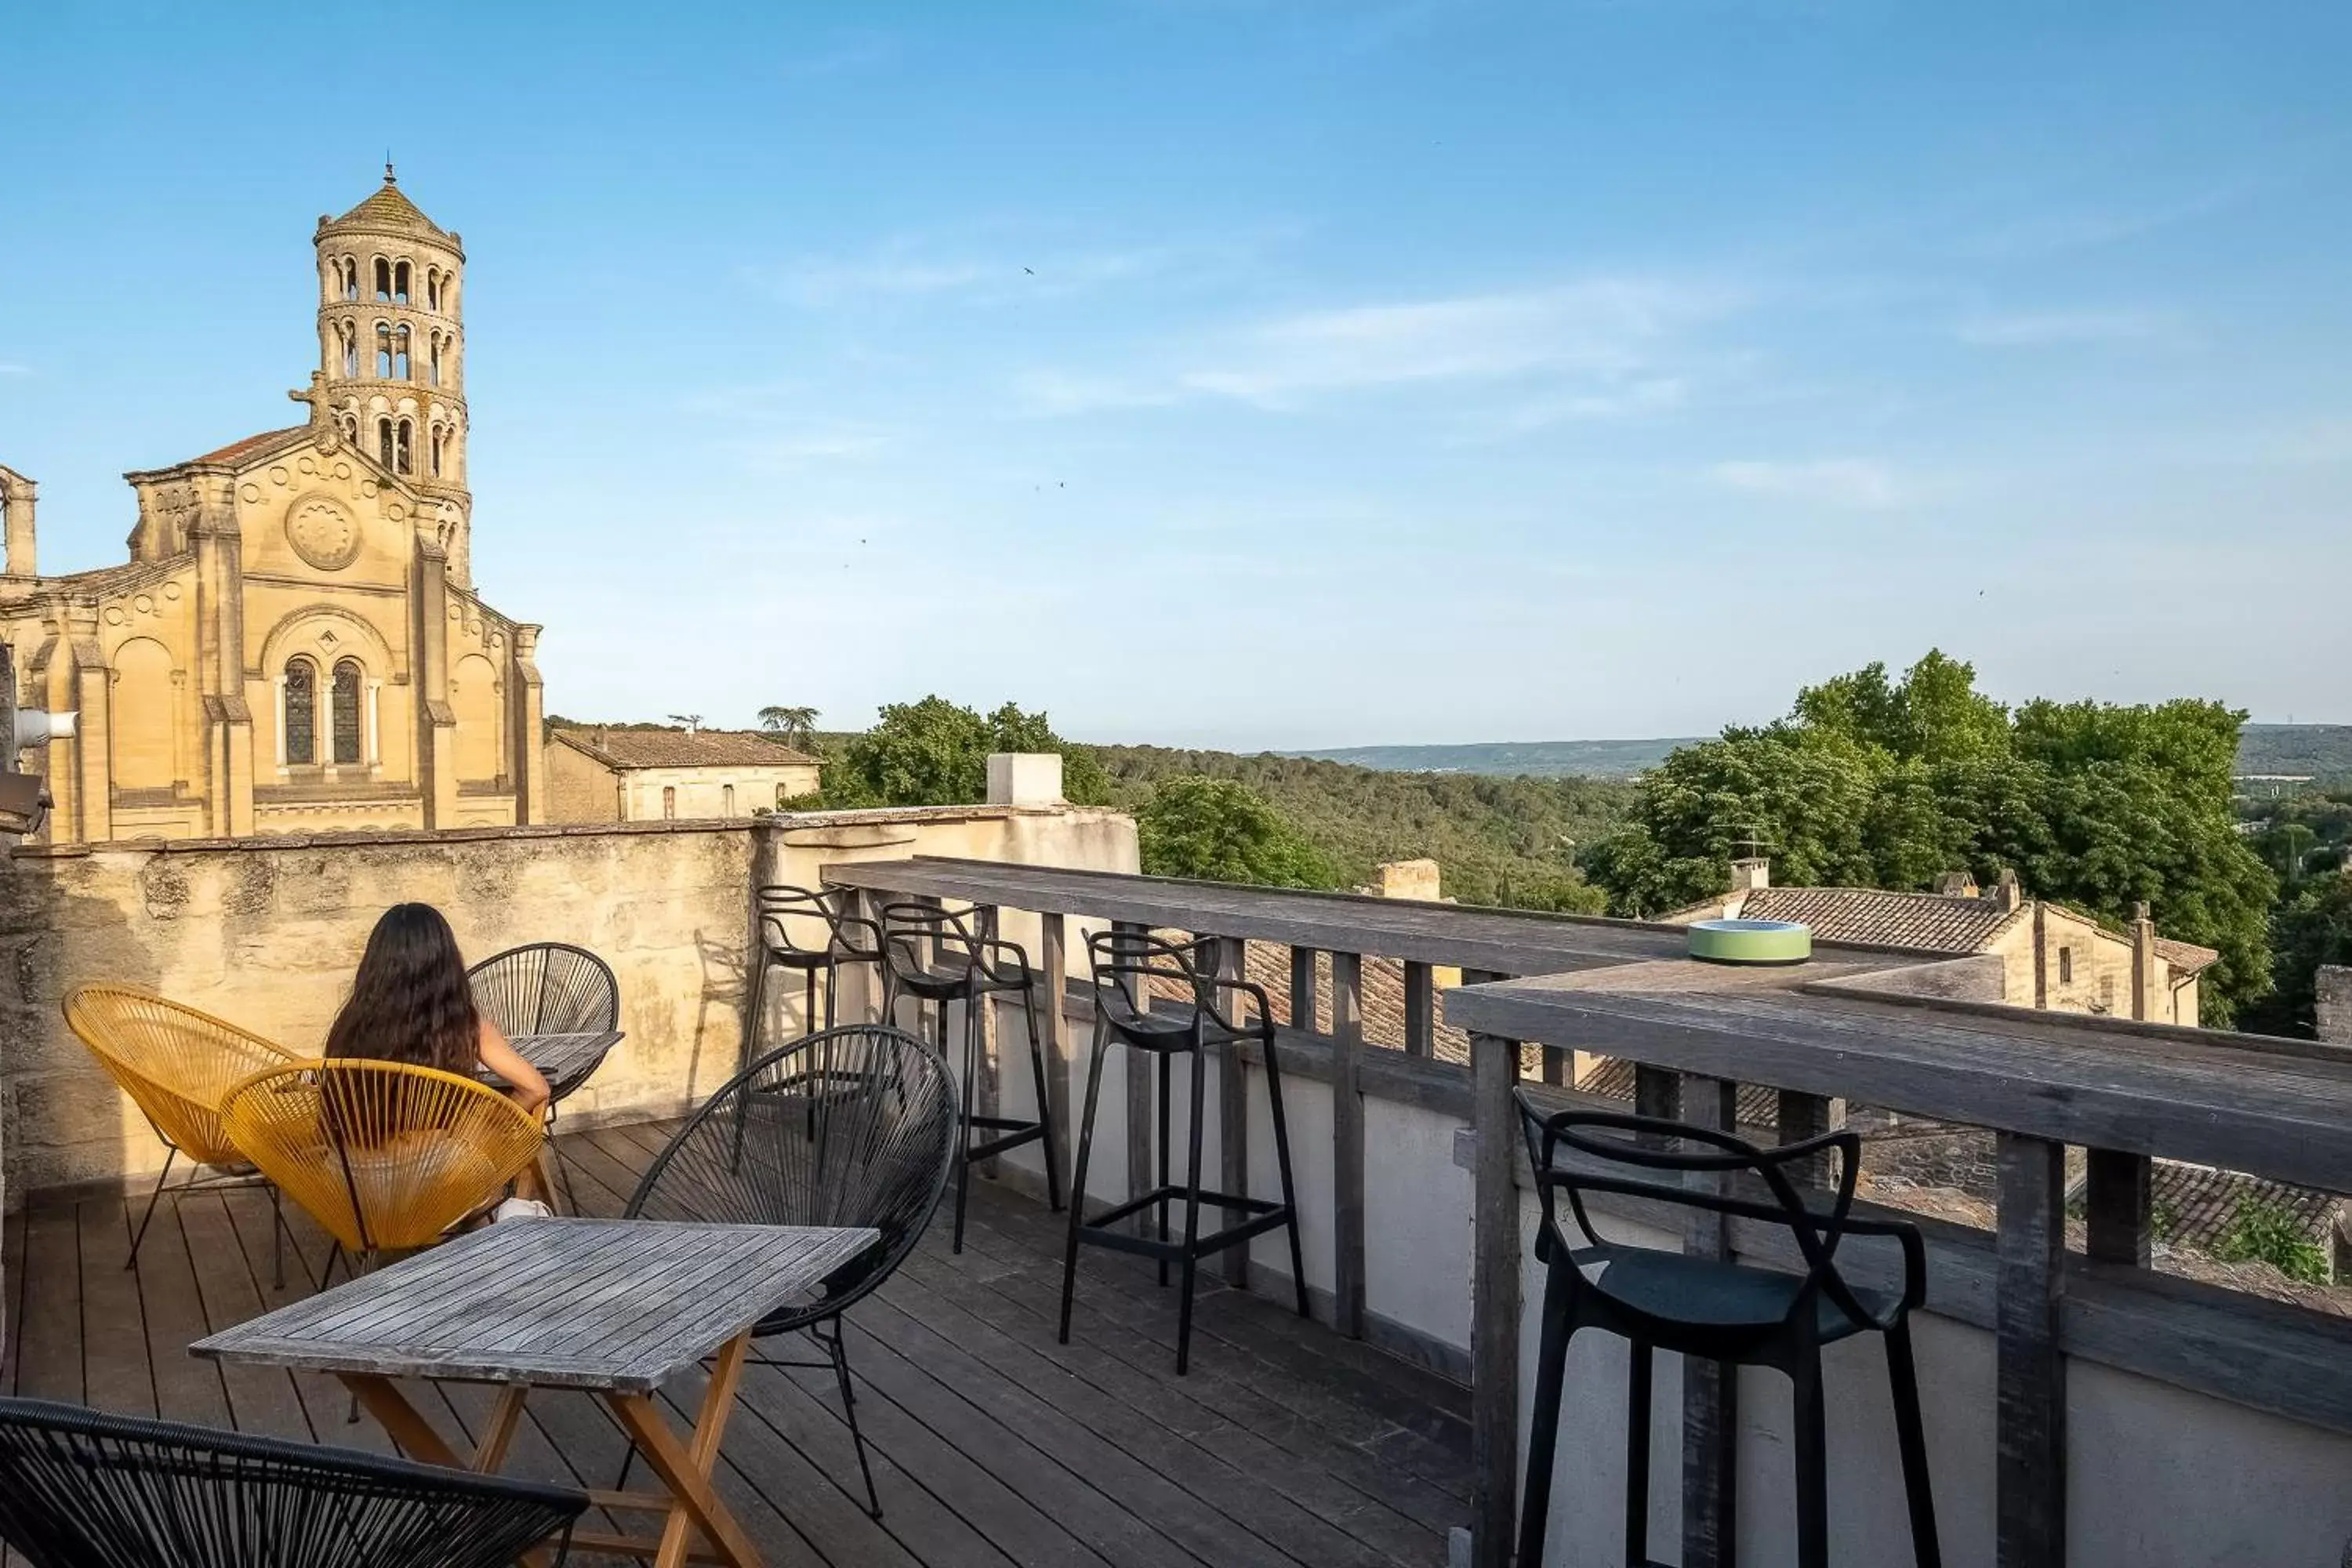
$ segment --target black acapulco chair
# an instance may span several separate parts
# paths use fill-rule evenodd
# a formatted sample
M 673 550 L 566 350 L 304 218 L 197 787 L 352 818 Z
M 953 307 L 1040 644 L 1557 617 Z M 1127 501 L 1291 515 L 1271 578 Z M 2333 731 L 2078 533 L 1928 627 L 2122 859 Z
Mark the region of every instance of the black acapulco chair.
M 1096 996 L 1096 1022 L 1067 1230 L 1057 1338 L 1068 1342 L 1076 1267 L 1082 1244 L 1154 1258 L 1163 1287 L 1171 1261 L 1181 1273 L 1175 1372 L 1186 1373 L 1198 1260 L 1277 1228 L 1287 1229 L 1297 1312 L 1309 1316 L 1309 1300 L 1298 1228 L 1281 1076 L 1269 1004 L 1262 987 L 1215 973 L 1212 938 L 1179 943 L 1144 931 L 1116 928 L 1087 938 Z M 1231 1048 L 1244 1039 L 1258 1043 L 1265 1076 L 1281 1196 L 1278 1201 L 1202 1188 L 1205 1059 L 1212 1045 Z M 1146 1057 L 1158 1058 L 1158 1184 L 1153 1190 L 1087 1217 L 1084 1196 L 1103 1070 L 1112 1043 L 1128 1047 L 1129 1072 L 1140 1072 Z M 1181 1183 L 1171 1180 L 1171 1117 L 1174 1058 L 1192 1057 L 1187 1164 Z M 1199 1235 L 1199 1212 L 1205 1206 L 1240 1218 L 1205 1237 Z M 1150 1212 L 1157 1223 L 1129 1235 L 1119 1222 Z M 1170 1235 L 1170 1209 L 1181 1204 L 1183 1215 L 1181 1237 Z
M 0 1398 L 0 1539 L 33 1568 L 499 1568 L 555 1536 L 559 1566 L 587 1497 L 571 1489 L 446 1468 L 344 1449 L 105 1414 L 47 1402 Z
M 755 965 L 751 973 L 739 1069 L 759 1057 L 770 972 L 776 968 L 797 971 L 803 975 L 803 1034 L 817 1032 L 817 976 L 824 974 L 822 1027 L 830 1030 L 838 1023 L 836 996 L 841 966 L 853 963 L 884 964 L 881 926 L 849 910 L 847 889 L 814 889 L 788 884 L 763 884 L 755 889 L 754 905 L 759 935 Z
M 609 965 L 594 952 L 570 943 L 544 942 L 510 948 L 474 965 L 467 973 L 477 1009 L 509 1037 L 562 1034 L 593 1036 L 618 1030 L 619 1001 L 617 982 Z M 566 1161 L 552 1135 L 560 1104 L 586 1083 L 605 1059 L 604 1051 L 548 1073 L 550 1091 L 547 1117 L 549 1144 L 568 1207 L 576 1212 Z
M 657 1153 L 625 1207 L 625 1217 L 661 1221 L 875 1227 L 878 1243 L 824 1280 L 814 1296 L 773 1313 L 751 1331 L 759 1340 L 804 1330 L 826 1355 L 822 1362 L 790 1362 L 755 1356 L 755 1364 L 830 1368 L 839 1386 L 873 1517 L 882 1515 L 857 1416 L 842 1325 L 842 1313 L 888 1279 L 920 1239 L 943 1194 L 959 1133 L 955 1090 L 944 1059 L 927 1042 L 887 1026 L 854 1025 L 804 1036 L 772 1050 L 714 1094 Z
M 1514 1090 L 1543 1210 L 1534 1256 L 1547 1267 L 1539 1352 L 1517 1562 L 1542 1564 L 1567 1353 L 1573 1334 L 1591 1327 L 1627 1339 L 1630 1348 L 1626 1563 L 1645 1565 L 1654 1352 L 1781 1370 L 1792 1381 L 1799 1568 L 1825 1568 L 1829 1559 L 1822 1347 L 1864 1332 L 1884 1335 L 1916 1563 L 1938 1568 L 1940 1562 L 1908 1316 L 1925 1301 L 1925 1248 L 1916 1226 L 1852 1215 L 1861 1140 L 1845 1131 L 1767 1150 L 1724 1131 L 1640 1115 L 1572 1110 L 1547 1114 L 1524 1089 Z M 1629 1195 L 1787 1227 L 1807 1268 L 1798 1274 L 1610 1241 L 1595 1233 L 1584 1199 L 1592 1193 Z M 1851 1285 L 1838 1268 L 1835 1254 L 1846 1236 L 1894 1239 L 1903 1258 L 1904 1284 L 1899 1295 Z M 1839 1182 L 1825 1210 L 1808 1207 L 1787 1171 L 1832 1151 L 1840 1156 Z M 1557 1209 L 1563 1194 L 1584 1241 L 1571 1242 Z M 1714 1188 L 1685 1185 L 1689 1176 L 1713 1179 Z
M 1049 1206 L 1056 1214 L 1063 1208 L 1055 1128 L 1048 1090 L 1040 1015 L 1041 981 L 1023 948 L 984 929 L 975 932 L 970 916 L 929 903 L 892 902 L 884 908 L 885 1021 L 891 1021 L 898 995 L 915 997 L 919 1009 L 928 1002 L 935 1014 L 936 1045 L 943 1057 L 948 1054 L 950 1004 L 962 1003 L 961 1155 L 957 1168 L 952 1250 L 961 1253 L 971 1166 L 1032 1142 L 1040 1143 Z M 983 1020 L 989 997 L 1017 994 L 1024 1008 L 1037 1113 L 1034 1119 L 980 1113 L 975 1101 L 975 1067 L 983 1051 Z M 992 1135 L 972 1142 L 974 1129 Z

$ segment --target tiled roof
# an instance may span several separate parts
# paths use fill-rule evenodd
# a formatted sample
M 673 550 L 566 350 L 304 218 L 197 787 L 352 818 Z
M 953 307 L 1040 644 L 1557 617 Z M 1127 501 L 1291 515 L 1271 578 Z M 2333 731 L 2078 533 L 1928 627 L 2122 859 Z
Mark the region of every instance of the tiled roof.
M 818 760 L 756 732 L 667 730 L 558 730 L 554 736 L 612 768 L 625 769 L 710 766 L 761 766 L 817 765 Z
M 1957 954 L 1981 952 L 2010 921 L 2023 917 L 2023 910 L 2005 910 L 1994 900 L 1979 898 L 1853 888 L 1765 888 L 1749 892 L 1740 910 L 1740 918 L 1795 921 L 1809 926 L 1816 941 L 1852 942 Z
M 2242 1212 L 2252 1209 L 2272 1212 L 2288 1220 L 2298 1237 L 2326 1249 L 2331 1247 L 2342 1199 L 2330 1194 L 2203 1165 L 2158 1159 L 2151 1163 L 2151 1204 L 2158 1237 L 2175 1248 L 2186 1247 L 2218 1257 L 2229 1251 L 2228 1243 Z
M 1612 1058 L 1599 1061 L 1576 1087 L 1584 1092 L 1626 1101 L 1629 1107 L 1635 1098 L 1636 1063 L 1629 1059 Z M 1773 1088 L 1749 1084 L 1737 1085 L 1736 1120 L 1741 1129 L 1776 1129 L 1779 1117 L 1779 1091 Z
M 1360 993 L 1365 1043 L 1385 1048 L 1402 1049 L 1405 1039 L 1403 963 L 1394 959 L 1367 955 L 1361 966 Z M 1245 943 L 1245 978 L 1264 990 L 1277 1022 L 1287 1023 L 1290 1018 L 1290 948 L 1283 943 L 1252 941 Z M 1468 1062 L 1468 1037 L 1464 1032 L 1444 1024 L 1441 1016 L 1433 1020 L 1433 1054 L 1439 1058 L 1458 1063 Z M 1317 1032 L 1328 1033 L 1331 1027 L 1330 954 L 1317 953 Z M 1154 979 L 1153 994 L 1181 1000 L 1181 984 Z M 1161 932 L 1181 941 L 1185 932 Z
M 192 463 L 213 464 L 232 464 L 309 427 L 305 426 L 295 426 L 265 432 L 243 438 L 188 460 Z
M 2154 944 L 2158 954 L 2164 959 L 2176 974 L 2195 974 L 2218 961 L 2220 954 L 2216 950 L 2158 936 Z
M 361 223 L 417 230 L 446 238 L 446 233 L 429 219 L 398 187 L 394 178 L 388 173 L 383 185 L 333 222 L 337 225 Z

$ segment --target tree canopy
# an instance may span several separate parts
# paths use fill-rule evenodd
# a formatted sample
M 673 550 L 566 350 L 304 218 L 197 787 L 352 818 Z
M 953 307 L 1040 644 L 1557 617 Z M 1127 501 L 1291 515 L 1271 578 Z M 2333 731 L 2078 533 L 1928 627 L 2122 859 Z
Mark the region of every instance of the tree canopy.
M 2216 948 L 2222 955 L 2203 988 L 2204 1021 L 2220 1024 L 2271 984 L 2266 920 L 2274 879 L 2235 827 L 2231 779 L 2243 713 L 2188 698 L 2144 707 L 2036 700 L 2012 711 L 1975 689 L 1973 668 L 1932 650 L 1897 681 L 1878 663 L 1801 691 L 1788 718 L 1678 750 L 1641 783 L 1627 827 L 1589 851 L 1584 867 L 1620 913 L 1653 915 L 1697 901 L 1727 887 L 1729 859 L 1751 850 L 1770 856 L 1776 882 L 1926 889 L 1941 870 L 1968 868 L 1982 882 L 2012 867 L 2030 892 L 2121 925 L 2144 900 L 2164 935 Z
M 986 800 L 986 757 L 999 752 L 1057 752 L 1064 756 L 1064 793 L 1074 805 L 1105 805 L 1111 799 L 1108 779 L 1091 749 L 1066 742 L 1054 733 L 1045 712 L 1027 713 L 1010 701 L 986 715 L 933 694 L 915 703 L 885 705 L 874 728 L 849 738 L 825 771 L 823 794 L 828 806 L 970 805 Z
M 1136 812 L 1142 868 L 1149 874 L 1297 888 L 1328 888 L 1336 884 L 1331 866 L 1261 795 L 1236 781 L 1193 774 L 1162 778 Z

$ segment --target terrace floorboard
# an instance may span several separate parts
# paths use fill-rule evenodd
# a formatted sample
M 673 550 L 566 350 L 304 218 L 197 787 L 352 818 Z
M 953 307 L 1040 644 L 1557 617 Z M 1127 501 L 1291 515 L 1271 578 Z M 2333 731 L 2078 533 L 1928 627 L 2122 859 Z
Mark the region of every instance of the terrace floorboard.
M 1467 1390 L 1202 1277 L 1191 1375 L 1172 1375 L 1173 1293 L 1157 1289 L 1150 1264 L 1092 1250 L 1083 1258 L 1071 1345 L 1055 1343 L 1062 1224 L 1034 1200 L 975 1181 L 966 1252 L 956 1257 L 939 1224 L 895 1279 L 848 1314 L 852 1363 L 885 1519 L 872 1521 L 830 1373 L 749 1366 L 717 1481 L 773 1568 L 1006 1568 L 1020 1565 L 1431 1565 L 1445 1561 L 1445 1529 L 1468 1518 Z M 8 1321 L 0 1388 L 138 1414 L 383 1451 L 387 1441 L 371 1420 L 347 1423 L 348 1401 L 331 1378 L 189 1358 L 187 1342 L 314 1290 L 329 1243 L 290 1207 L 286 1289 L 273 1288 L 266 1195 L 209 1193 L 160 1209 L 134 1271 L 123 1269 L 131 1215 L 124 1198 L 34 1194 L 0 1236 Z M 509 1470 L 585 1486 L 612 1486 L 625 1451 L 621 1433 L 596 1402 L 547 1392 L 532 1399 Z M 582 1212 L 617 1215 L 667 1130 L 638 1125 L 563 1135 Z M 469 1434 L 487 1415 L 488 1391 L 451 1384 L 419 1400 L 444 1431 Z M 689 1419 L 702 1389 L 698 1373 L 664 1391 L 680 1422 Z M 799 1358 L 802 1346 L 771 1342 L 768 1353 Z

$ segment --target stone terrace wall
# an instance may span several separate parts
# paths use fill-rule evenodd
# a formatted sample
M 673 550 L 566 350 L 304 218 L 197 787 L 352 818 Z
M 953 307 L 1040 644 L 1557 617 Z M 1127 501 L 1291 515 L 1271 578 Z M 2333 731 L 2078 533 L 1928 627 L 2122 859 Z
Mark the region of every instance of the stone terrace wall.
M 235 1022 L 303 1053 L 319 1048 L 373 921 L 389 904 L 417 899 L 447 913 L 470 959 L 530 940 L 565 940 L 597 951 L 616 971 L 627 1037 L 587 1089 L 565 1104 L 566 1118 L 623 1121 L 676 1114 L 731 1075 L 739 1048 L 750 883 L 756 848 L 764 876 L 813 885 L 825 861 L 929 853 L 1134 870 L 1134 825 L 1115 814 L 1082 810 L 978 807 L 818 815 L 752 822 L 667 823 L 110 845 L 22 853 L 0 866 L 0 1147 L 10 1203 L 33 1188 L 140 1177 L 160 1168 L 164 1152 L 145 1122 L 63 1024 L 59 1002 L 73 985 L 103 979 L 148 988 Z

